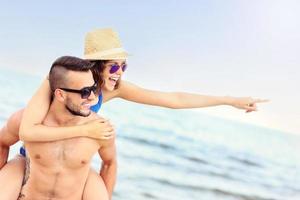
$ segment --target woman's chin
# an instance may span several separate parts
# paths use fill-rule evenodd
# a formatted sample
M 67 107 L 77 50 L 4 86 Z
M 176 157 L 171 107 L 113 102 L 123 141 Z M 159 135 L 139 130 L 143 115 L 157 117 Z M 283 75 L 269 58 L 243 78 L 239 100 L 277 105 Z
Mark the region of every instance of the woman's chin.
M 113 91 L 115 89 L 115 85 L 105 85 L 105 90 L 109 91 Z

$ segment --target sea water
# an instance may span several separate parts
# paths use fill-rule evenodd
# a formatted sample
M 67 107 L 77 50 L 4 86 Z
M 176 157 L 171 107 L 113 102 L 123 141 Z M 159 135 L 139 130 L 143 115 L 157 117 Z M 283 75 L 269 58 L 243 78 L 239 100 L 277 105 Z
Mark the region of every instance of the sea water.
M 113 199 L 118 200 L 142 200 L 147 199 L 162 200 L 300 200 L 300 135 L 287 133 L 275 130 L 210 116 L 193 110 L 174 110 L 126 102 L 120 99 L 116 99 L 104 104 L 98 115 L 108 118 L 116 125 L 118 164 L 118 177 Z M 4 69 L 0 69 L 0 123 L 1 127 L 12 113 L 24 107 L 41 82 L 42 78 L 31 75 Z M 98 155 L 95 155 L 92 162 L 92 167 L 99 171 L 101 161 Z M 10 158 L 17 154 L 20 143 L 16 143 L 11 150 Z

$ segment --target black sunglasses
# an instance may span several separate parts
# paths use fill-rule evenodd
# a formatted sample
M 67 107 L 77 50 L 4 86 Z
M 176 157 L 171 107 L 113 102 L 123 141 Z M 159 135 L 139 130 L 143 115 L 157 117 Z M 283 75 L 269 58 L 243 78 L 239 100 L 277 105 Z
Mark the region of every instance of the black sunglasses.
M 80 94 L 82 99 L 88 99 L 91 94 L 91 92 L 92 92 L 97 95 L 98 84 L 96 81 L 93 86 L 87 87 L 85 87 L 79 90 L 66 88 L 58 88 L 67 92 L 77 93 Z

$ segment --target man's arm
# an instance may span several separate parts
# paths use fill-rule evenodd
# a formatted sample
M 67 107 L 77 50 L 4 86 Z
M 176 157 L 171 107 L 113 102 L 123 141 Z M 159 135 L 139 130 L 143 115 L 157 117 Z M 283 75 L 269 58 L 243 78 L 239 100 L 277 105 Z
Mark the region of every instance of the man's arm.
M 19 131 L 19 127 L 21 120 L 22 114 L 22 110 L 20 110 L 12 115 L 8 120 L 6 124 L 0 131 L 0 170 L 7 162 L 9 151 L 9 147 L 14 144 L 19 140 L 19 134 L 18 136 Z
M 116 151 L 115 140 L 114 138 L 112 139 L 107 141 L 101 142 L 102 145 L 98 151 L 99 154 L 102 160 L 102 164 L 100 172 L 100 176 L 101 176 L 105 184 L 107 191 L 109 195 L 109 199 L 111 199 L 116 180 L 117 172 L 117 166 Z

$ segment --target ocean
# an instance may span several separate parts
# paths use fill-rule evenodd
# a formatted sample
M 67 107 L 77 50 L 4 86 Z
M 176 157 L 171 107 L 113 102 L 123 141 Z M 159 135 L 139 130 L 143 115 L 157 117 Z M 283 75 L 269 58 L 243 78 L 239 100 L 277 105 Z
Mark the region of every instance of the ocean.
M 287 133 L 280 131 L 215 117 L 191 110 L 175 110 L 136 104 L 117 99 L 104 104 L 99 114 L 109 119 L 116 125 L 117 134 L 118 174 L 117 183 L 113 197 L 114 200 L 142 200 L 146 199 L 157 200 L 286 200 L 300 200 L 300 135 Z M 14 111 L 23 108 L 41 82 L 41 78 L 31 75 L 0 68 L 0 127 L 4 124 L 7 119 Z M 100 160 L 96 155 L 91 164 L 97 171 L 100 167 Z M 11 148 L 10 159 L 18 152 L 19 142 Z

